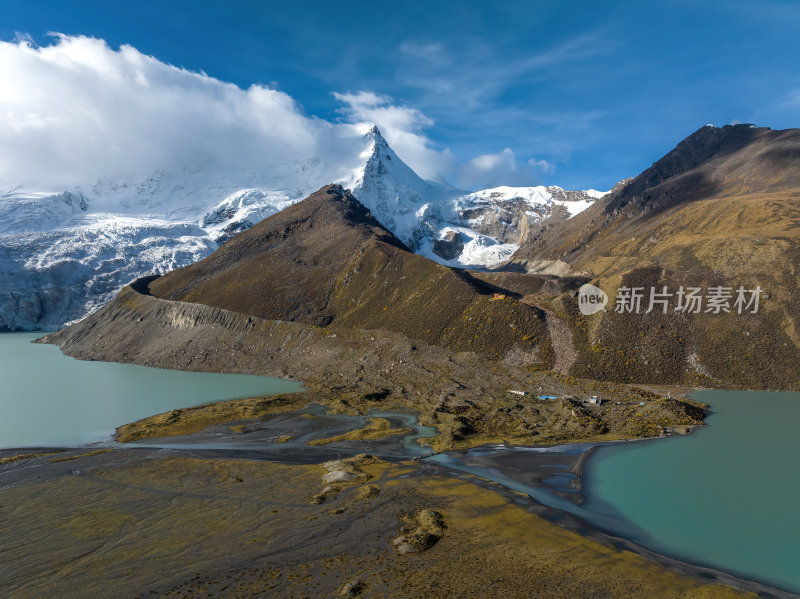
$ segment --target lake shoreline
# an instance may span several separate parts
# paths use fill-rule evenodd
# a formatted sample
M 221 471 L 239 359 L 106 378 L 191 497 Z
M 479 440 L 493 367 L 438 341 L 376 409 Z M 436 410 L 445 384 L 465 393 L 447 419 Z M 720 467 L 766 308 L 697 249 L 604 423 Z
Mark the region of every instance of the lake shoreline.
M 600 536 L 606 538 L 614 543 L 622 543 L 640 555 L 698 579 L 707 580 L 713 578 L 722 583 L 747 591 L 755 592 L 764 597 L 774 597 L 784 599 L 800 599 L 800 594 L 777 586 L 768 582 L 747 576 L 737 572 L 701 563 L 681 555 L 655 551 L 647 548 L 631 540 L 614 534 L 594 525 L 590 525 L 596 529 Z M 580 464 L 578 470 L 580 485 L 584 484 L 586 468 L 591 468 L 591 462 L 597 449 L 606 444 L 599 444 L 587 451 Z M 638 443 L 655 442 L 670 438 L 666 436 L 661 438 L 648 438 L 629 441 Z M 585 490 L 581 488 L 581 497 L 584 497 Z
M 474 484 L 501 496 L 535 516 L 559 527 L 605 546 L 613 547 L 616 552 L 629 551 L 663 567 L 704 584 L 715 583 L 754 593 L 761 597 L 781 599 L 797 599 L 800 595 L 760 582 L 748 579 L 726 571 L 697 564 L 672 556 L 652 551 L 629 540 L 609 533 L 571 513 L 544 505 L 529 495 L 524 495 L 497 482 L 421 460 L 415 463 L 415 477 L 422 481 L 434 477 L 446 476 Z M 131 445 L 126 448 L 111 449 L 116 456 L 130 455 L 132 459 L 151 459 L 163 457 L 165 450 L 170 455 L 190 455 L 193 459 L 210 460 L 253 460 L 295 466 L 310 466 L 342 455 L 342 448 L 316 448 L 313 455 L 294 459 L 286 453 L 276 462 L 276 455 L 266 456 L 260 449 L 214 449 L 209 447 L 192 449 L 178 445 L 172 448 Z M 45 454 L 34 461 L 64 461 L 68 464 L 83 465 L 88 457 L 95 455 L 94 447 L 74 448 L 39 448 L 28 452 Z M 592 452 L 593 448 L 576 456 L 575 465 L 585 464 L 587 454 Z M 400 457 L 387 457 L 390 463 L 395 461 L 398 465 L 405 463 Z M 15 450 L 2 450 L 0 457 L 4 457 Z M 4 488 L 8 488 L 8 483 L 4 481 Z M 127 458 L 123 458 L 122 463 L 127 463 Z M 272 498 L 280 501 L 279 497 Z
M 696 398 L 710 405 L 706 426 L 693 435 L 666 443 L 639 444 L 631 450 L 611 447 L 604 449 L 588 462 L 585 491 L 590 494 L 589 509 L 606 513 L 608 505 L 634 527 L 629 533 L 636 535 L 639 526 L 649 534 L 635 537 L 652 550 L 713 568 L 723 568 L 739 577 L 758 581 L 796 594 L 800 593 L 800 578 L 797 574 L 798 546 L 792 531 L 797 530 L 799 520 L 791 500 L 800 492 L 800 479 L 797 475 L 795 452 L 785 441 L 793 436 L 800 398 L 797 393 L 788 392 L 704 390 L 697 393 Z M 626 536 L 628 526 L 612 527 L 613 534 Z
M 747 592 L 757 593 L 760 598 L 799 599 L 800 594 L 779 587 L 772 584 L 731 571 L 693 561 L 682 556 L 652 550 L 632 540 L 616 534 L 569 511 L 547 505 L 528 494 L 523 494 L 530 503 L 528 507 L 530 512 L 561 527 L 603 544 L 610 545 L 621 551 L 629 551 L 699 581 L 720 583 Z M 591 457 L 600 447 L 620 443 L 658 442 L 670 437 L 633 439 L 595 443 L 575 455 L 570 466 L 570 472 L 576 475 L 572 487 L 577 493 L 569 499 L 580 505 L 584 502 L 583 477 Z M 522 504 L 520 500 L 523 493 L 495 480 L 438 464 L 427 464 L 447 471 L 453 476 L 464 478 Z M 553 450 L 554 446 L 525 446 L 525 448 Z M 542 473 L 538 473 L 532 478 L 543 478 Z M 551 492 L 559 492 L 551 488 Z
M 329 447 L 318 447 L 293 455 L 291 446 L 270 451 L 264 448 L 253 430 L 243 437 L 250 437 L 249 442 L 230 430 L 230 422 L 199 433 L 173 436 L 127 444 L 97 443 L 77 448 L 53 447 L 24 448 L 15 451 L 31 454 L 41 453 L 59 459 L 61 455 L 81 457 L 98 448 L 111 448 L 155 457 L 164 451 L 185 452 L 202 459 L 253 459 L 286 464 L 309 465 L 336 458 L 344 453 L 348 455 L 378 449 L 377 453 L 390 461 L 408 459 L 399 446 L 400 438 L 384 440 L 384 450 L 379 450 L 380 442 L 339 443 Z M 799 595 L 772 585 L 727 571 L 683 559 L 678 555 L 656 552 L 592 523 L 569 511 L 546 505 L 532 496 L 513 489 L 500 482 L 434 463 L 420 455 L 415 459 L 420 476 L 442 474 L 469 481 L 511 500 L 532 514 L 560 527 L 620 551 L 628 551 L 703 583 L 715 582 L 766 597 L 797 599 Z M 517 461 L 529 471 L 538 484 L 551 475 L 541 464 L 557 461 L 553 456 L 559 456 L 574 477 L 568 486 L 576 492 L 562 494 L 577 505 L 583 504 L 584 494 L 583 481 L 592 456 L 598 448 L 611 444 L 648 441 L 662 441 L 668 437 L 657 438 L 633 439 L 588 444 L 579 452 L 565 453 L 558 450 L 581 445 L 572 443 L 561 446 L 507 446 L 518 449 L 543 450 L 539 468 L 531 468 L 530 454 L 520 454 Z M 340 421 L 326 422 L 318 416 L 307 418 L 301 415 L 302 420 L 315 434 L 328 435 L 353 427 Z M 304 410 L 270 415 L 260 425 L 267 436 L 274 433 L 268 425 L 273 420 L 273 427 L 286 432 L 287 417 Z M 225 441 L 240 440 L 246 447 L 225 447 Z M 0 459 L 14 453 L 13 449 L 0 450 Z M 349 417 L 333 414 L 332 418 L 344 419 Z M 448 454 L 466 453 L 460 450 Z M 498 471 L 504 473 L 502 464 Z
M 698 566 L 654 552 L 638 546 L 631 542 L 604 532 L 598 528 L 592 527 L 581 521 L 577 520 L 573 527 L 574 531 L 591 539 L 593 534 L 598 534 L 597 540 L 602 538 L 604 543 L 623 548 L 661 564 L 691 576 L 694 580 L 705 582 L 711 580 L 730 581 L 723 584 L 730 584 L 737 588 L 758 592 L 764 596 L 783 597 L 796 597 L 798 596 L 763 584 L 749 582 L 745 579 L 709 568 Z M 256 448 L 252 450 L 238 449 L 223 450 L 228 452 L 227 456 L 240 456 L 238 458 L 263 459 L 263 454 Z M 313 463 L 313 459 L 320 458 L 334 457 L 340 446 L 327 447 L 330 454 L 317 453 L 305 463 Z M 563 527 L 569 529 L 561 520 L 565 522 L 572 516 L 560 515 L 553 513 L 550 521 Z M 589 455 L 582 457 L 576 466 L 576 474 L 583 476 Z M 355 406 L 342 405 L 326 405 L 336 411 L 357 410 Z M 232 425 L 246 424 L 244 420 L 237 419 L 232 422 L 228 421 L 218 425 L 221 429 L 228 428 Z M 216 450 L 204 449 L 202 450 L 191 450 L 193 454 L 200 455 L 200 453 L 207 454 L 210 459 Z M 153 448 L 139 447 L 139 449 L 152 452 L 153 456 L 158 455 L 165 449 L 161 448 Z M 166 451 L 185 451 L 176 445 L 180 443 L 180 436 L 172 437 L 174 449 Z M 383 401 L 376 402 L 384 409 L 388 409 L 393 403 L 391 398 Z M 605 441 L 604 443 L 630 442 L 634 440 L 638 442 L 643 439 L 617 439 Z M 297 396 L 314 393 L 317 389 L 307 387 L 307 391 L 298 393 Z M 545 513 L 549 508 L 537 503 L 535 499 L 529 498 L 530 502 L 544 508 Z M 456 407 L 457 403 L 453 401 L 453 406 L 447 405 L 447 410 L 464 409 Z M 79 448 L 86 453 L 90 453 L 95 446 Z M 642 440 L 660 440 L 664 437 L 646 438 Z M 362 449 L 371 445 L 368 444 L 354 446 Z M 505 488 L 495 485 L 495 491 L 500 491 Z M 543 447 L 554 448 L 555 444 L 548 444 Z M 195 408 L 187 408 L 184 412 L 191 412 Z M 515 491 L 507 491 L 512 495 L 513 495 Z M 220 402 L 214 402 L 211 407 Z M 285 370 L 283 374 L 289 374 Z M 236 439 L 242 439 L 238 435 Z

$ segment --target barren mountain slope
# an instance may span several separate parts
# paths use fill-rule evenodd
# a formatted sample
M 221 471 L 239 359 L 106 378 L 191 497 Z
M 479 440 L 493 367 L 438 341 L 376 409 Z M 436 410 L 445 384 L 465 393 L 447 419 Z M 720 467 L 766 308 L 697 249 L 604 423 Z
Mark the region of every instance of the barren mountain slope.
M 745 125 L 701 128 L 651 167 L 573 219 L 553 226 L 519 251 L 505 268 L 534 271 L 558 265 L 560 272 L 588 276 L 611 297 L 606 313 L 585 317 L 578 313 L 575 299 L 563 296 L 559 303 L 560 311 L 571 320 L 585 353 L 573 372 L 603 378 L 665 382 L 697 382 L 716 385 L 728 383 L 759 388 L 797 388 L 800 383 L 798 359 L 800 312 L 794 299 L 800 293 L 796 273 L 800 260 L 800 130 L 777 131 Z M 650 288 L 677 294 L 680 287 L 731 288 L 730 312 L 706 312 L 706 305 L 696 314 L 676 310 L 678 299 L 674 294 L 666 315 L 658 304 L 650 314 L 614 313 L 614 300 L 621 285 L 644 288 L 643 313 L 649 305 Z M 738 314 L 734 306 L 738 288 L 763 290 L 757 313 Z
M 150 293 L 161 298 L 202 304 L 274 320 L 287 320 L 334 328 L 384 329 L 455 350 L 471 350 L 492 358 L 500 358 L 511 350 L 522 352 L 530 364 L 549 361 L 547 336 L 541 311 L 506 297 L 495 299 L 494 288 L 463 271 L 453 270 L 410 252 L 393 234 L 379 224 L 366 208 L 339 186 L 327 186 L 301 202 L 270 217 L 222 245 L 218 251 L 202 261 L 163 276 L 150 284 Z

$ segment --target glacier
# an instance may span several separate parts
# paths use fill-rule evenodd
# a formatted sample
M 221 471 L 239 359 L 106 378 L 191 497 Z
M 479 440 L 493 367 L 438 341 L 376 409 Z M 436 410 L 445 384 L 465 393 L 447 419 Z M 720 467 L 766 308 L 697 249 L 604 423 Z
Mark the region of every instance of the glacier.
M 340 183 L 354 194 L 382 223 L 414 251 L 440 263 L 461 268 L 491 269 L 509 258 L 531 232 L 552 219 L 571 218 L 604 194 L 593 190 L 573 192 L 554 187 L 500 187 L 471 193 L 421 178 L 397 156 L 375 126 L 366 125 L 359 131 L 361 151 L 349 162 L 315 157 L 304 161 L 273 164 L 246 172 L 159 171 L 140 178 L 77 184 L 68 189 L 11 185 L 0 181 L 0 330 L 54 330 L 85 316 L 109 301 L 125 284 L 148 273 L 162 274 L 204 258 L 235 234 L 298 201 L 328 183 Z M 448 253 L 441 251 L 445 239 L 449 240 Z

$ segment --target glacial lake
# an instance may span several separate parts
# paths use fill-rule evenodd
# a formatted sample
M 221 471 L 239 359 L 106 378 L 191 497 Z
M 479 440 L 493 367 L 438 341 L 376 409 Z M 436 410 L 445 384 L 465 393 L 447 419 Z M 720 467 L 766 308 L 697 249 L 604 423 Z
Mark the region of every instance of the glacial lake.
M 109 439 L 117 426 L 173 409 L 189 407 L 226 399 L 242 398 L 299 391 L 303 387 L 297 382 L 258 376 L 175 371 L 124 364 L 81 361 L 64 355 L 57 346 L 30 343 L 44 333 L 1 333 L 0 341 L 0 448 L 75 446 Z
M 701 391 L 694 398 L 710 404 L 712 412 L 706 422 L 691 435 L 629 443 L 577 444 L 548 447 L 487 446 L 428 457 L 425 461 L 477 475 L 530 495 L 540 503 L 575 514 L 590 524 L 665 555 L 714 568 L 800 594 L 800 452 L 796 440 L 800 411 L 800 393 Z M 170 371 L 123 364 L 79 361 L 63 355 L 58 347 L 29 343 L 41 334 L 0 333 L 0 448 L 46 446 L 72 446 L 109 439 L 116 426 L 164 411 L 226 399 L 299 391 L 300 383 L 265 377 Z M 553 461 L 550 489 L 519 475 L 544 454 L 578 454 L 593 448 L 583 470 L 583 503 L 577 505 L 564 492 L 572 476 Z M 419 456 L 428 451 L 416 445 L 416 437 L 433 435 L 434 430 L 416 426 L 415 416 L 375 413 L 369 415 L 407 418 L 397 423 L 415 430 L 402 441 L 409 456 Z M 476 466 L 483 458 L 513 454 L 517 468 L 507 471 L 496 467 Z M 364 425 L 365 417 L 324 416 L 344 430 Z M 207 448 L 224 448 L 224 444 L 208 443 Z M 293 442 L 282 445 L 283 452 L 292 448 Z M 300 436 L 295 444 L 304 444 L 307 438 Z M 342 451 L 342 447 L 328 446 L 330 451 Z
M 690 435 L 641 441 L 600 444 L 572 444 L 548 447 L 528 447 L 493 445 L 435 455 L 424 460 L 497 482 L 547 506 L 574 514 L 592 526 L 678 560 L 709 567 L 800 594 L 800 450 L 797 441 L 797 429 L 800 422 L 800 393 L 703 391 L 693 397 L 712 406 L 705 426 L 697 429 Z M 568 486 L 576 477 L 563 466 L 565 456 L 575 456 L 591 450 L 582 472 L 582 504 L 570 500 L 578 495 Z M 541 484 L 528 474 L 537 470 L 550 472 Z
M 693 397 L 710 405 L 713 413 L 707 419 L 708 426 L 696 430 L 692 435 L 637 443 L 622 443 L 599 447 L 589 458 L 584 473 L 585 501 L 580 510 L 589 521 L 602 522 L 602 527 L 650 549 L 691 562 L 709 566 L 795 592 L 800 592 L 800 450 L 797 440 L 800 417 L 800 393 L 703 391 Z

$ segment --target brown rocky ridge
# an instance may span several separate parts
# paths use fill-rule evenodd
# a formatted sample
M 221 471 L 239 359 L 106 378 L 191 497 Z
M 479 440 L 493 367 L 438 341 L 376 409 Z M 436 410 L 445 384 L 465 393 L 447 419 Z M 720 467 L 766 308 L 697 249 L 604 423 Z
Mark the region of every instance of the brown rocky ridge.
M 800 129 L 778 131 L 747 125 L 730 125 L 720 128 L 704 126 L 637 177 L 627 181 L 574 219 L 555 224 L 524 245 L 503 268 L 519 272 L 554 272 L 585 277 L 610 295 L 607 310 L 591 316 L 580 315 L 573 290 L 536 304 L 553 312 L 570 326 L 577 355 L 571 374 L 604 380 L 762 389 L 800 389 L 800 319 L 798 271 L 800 260 Z M 674 295 L 665 315 L 660 307 L 645 315 L 651 287 L 660 292 L 665 286 L 673 295 L 682 287 L 699 287 L 706 293 L 715 286 L 730 289 L 729 312 L 708 312 L 705 303 L 699 314 L 675 310 L 678 300 Z M 622 286 L 643 288 L 645 296 L 640 314 L 614 312 L 616 291 Z M 734 305 L 738 288 L 763 290 L 756 314 L 750 308 L 740 315 Z

